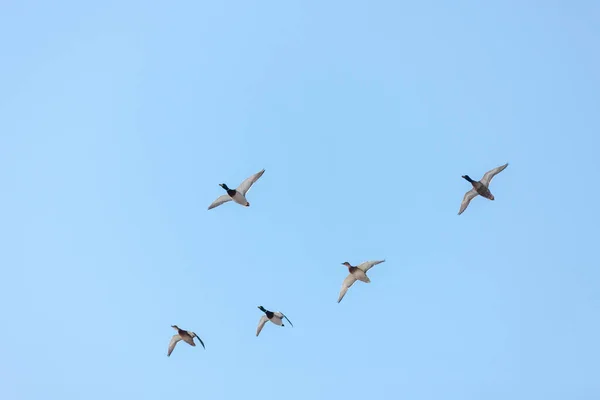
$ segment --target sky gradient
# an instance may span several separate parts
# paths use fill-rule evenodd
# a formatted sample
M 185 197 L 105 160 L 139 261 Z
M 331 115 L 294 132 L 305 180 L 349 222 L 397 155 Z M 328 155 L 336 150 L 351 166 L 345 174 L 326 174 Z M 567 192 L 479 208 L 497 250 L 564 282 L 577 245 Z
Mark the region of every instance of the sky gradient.
M 101 2 L 7 0 L 0 7 L 0 179 L 2 183 L 0 236 L 0 311 L 0 398 L 9 400 L 60 399 L 249 399 L 574 400 L 600 398 L 600 264 L 598 259 L 600 111 L 600 4 L 596 1 L 415 2 L 379 1 L 194 2 L 105 1 Z M 480 179 L 487 170 L 508 162 L 509 166 L 491 181 L 495 202 L 478 197 L 461 216 L 457 215 L 463 195 L 471 187 L 460 175 Z M 249 209 L 230 202 L 207 212 L 207 206 L 223 192 L 218 183 L 234 186 L 263 167 L 267 171 L 248 193 Z M 374 259 L 387 259 L 369 271 L 371 284 L 356 282 L 339 305 L 335 302 L 347 271 L 341 262 L 355 264 Z M 199 334 L 207 349 L 179 343 L 170 358 L 166 354 L 173 323 Z M 295 327 L 266 325 L 258 338 L 254 336 L 261 313 L 256 306 L 286 313 Z

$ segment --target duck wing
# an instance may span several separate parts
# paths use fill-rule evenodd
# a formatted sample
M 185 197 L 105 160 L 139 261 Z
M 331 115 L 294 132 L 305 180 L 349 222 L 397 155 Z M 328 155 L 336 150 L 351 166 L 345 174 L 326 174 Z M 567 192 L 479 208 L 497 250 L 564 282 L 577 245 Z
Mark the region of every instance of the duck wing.
M 245 180 L 240 184 L 236 190 L 245 196 L 248 191 L 255 182 L 264 174 L 265 170 L 266 169 L 264 169 L 259 172 L 251 176 Z
M 361 264 L 356 267 L 360 269 L 366 273 L 369 269 L 378 264 L 385 262 L 385 260 L 381 260 L 377 261 L 368 261 Z
M 263 315 L 260 320 L 257 329 L 256 336 L 260 335 L 259 334 L 263 328 L 266 322 L 268 321 L 268 317 L 265 315 Z
M 274 314 L 281 319 L 284 318 L 289 322 L 292 327 L 293 327 L 293 325 L 289 319 L 288 319 L 286 315 L 281 312 L 278 312 L 274 313 Z
M 168 356 L 170 356 L 176 345 L 180 340 L 182 340 L 181 336 L 180 336 L 177 334 L 175 334 L 172 338 L 169 344 L 167 357 Z
M 199 336 L 193 332 L 190 332 L 191 337 L 193 338 L 197 338 L 200 343 L 203 347 L 205 350 L 205 346 L 203 342 Z
M 488 187 L 491 182 L 492 178 L 497 174 L 505 169 L 508 165 L 508 163 L 493 169 L 485 173 L 483 177 L 480 181 L 481 183 L 487 187 Z
M 467 192 L 466 193 L 462 201 L 460 209 L 458 215 L 462 214 L 468 206 L 471 200 L 474 198 L 479 194 L 477 192 L 474 188 Z
M 342 284 L 342 286 L 341 290 L 339 294 L 338 303 L 342 300 L 348 290 L 353 284 L 357 280 L 354 276 L 353 274 L 349 274 L 345 279 Z
M 230 196 L 226 194 L 217 198 L 208 208 L 208 210 L 212 209 L 225 203 L 232 200 Z

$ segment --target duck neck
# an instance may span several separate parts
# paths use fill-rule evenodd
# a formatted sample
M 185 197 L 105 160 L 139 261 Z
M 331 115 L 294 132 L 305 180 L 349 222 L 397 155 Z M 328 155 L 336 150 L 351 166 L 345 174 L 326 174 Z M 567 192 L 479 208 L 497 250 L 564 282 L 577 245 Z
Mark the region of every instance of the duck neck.
M 227 191 L 231 190 L 230 189 L 226 184 L 222 184 L 223 189 Z
M 463 178 L 469 182 L 471 183 L 475 182 L 467 175 L 465 175 L 461 177 Z

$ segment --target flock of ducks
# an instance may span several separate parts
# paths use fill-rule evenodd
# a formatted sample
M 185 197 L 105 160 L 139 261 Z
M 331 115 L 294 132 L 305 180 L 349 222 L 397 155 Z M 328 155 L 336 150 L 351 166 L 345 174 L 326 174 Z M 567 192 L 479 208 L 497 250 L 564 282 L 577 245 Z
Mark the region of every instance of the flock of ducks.
M 504 170 L 508 166 L 508 162 L 485 173 L 481 180 L 475 181 L 467 175 L 461 176 L 472 185 L 472 189 L 466 192 L 462 201 L 458 214 L 459 215 L 465 211 L 472 200 L 479 195 L 490 200 L 495 199 L 489 188 L 489 186 L 494 176 Z M 246 197 L 247 193 L 252 186 L 264 173 L 264 169 L 244 180 L 236 189 L 229 188 L 225 183 L 219 184 L 226 192 L 215 200 L 207 209 L 210 210 L 230 201 L 232 201 L 245 207 L 251 206 Z M 384 262 L 386 260 L 377 260 L 373 261 L 367 261 L 353 267 L 348 261 L 341 264 L 348 268 L 349 275 L 343 280 L 337 303 L 340 303 L 346 294 L 349 288 L 358 280 L 365 283 L 370 283 L 370 280 L 366 272 L 374 266 Z M 193 339 L 196 338 L 205 350 L 205 345 L 199 336 L 194 332 L 181 329 L 176 325 L 170 326 L 178 332 L 172 336 L 168 349 L 167 356 L 170 356 L 178 342 L 182 340 L 191 346 L 197 346 Z M 257 307 L 264 313 L 259 321 L 256 333 L 257 337 L 267 322 L 269 321 L 278 326 L 284 326 L 283 318 L 293 327 L 291 321 L 281 311 L 274 312 L 266 309 L 262 306 Z

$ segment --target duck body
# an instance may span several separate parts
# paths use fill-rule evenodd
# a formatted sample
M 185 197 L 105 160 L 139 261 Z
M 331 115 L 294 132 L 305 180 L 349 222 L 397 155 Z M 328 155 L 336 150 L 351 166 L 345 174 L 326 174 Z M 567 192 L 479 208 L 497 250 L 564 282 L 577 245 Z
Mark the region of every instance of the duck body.
M 177 331 L 177 334 L 173 335 L 169 344 L 168 352 L 167 356 L 170 356 L 174 349 L 177 343 L 182 340 L 191 346 L 195 347 L 196 345 L 193 339 L 197 338 L 204 349 L 205 345 L 198 335 L 193 332 L 184 330 L 175 325 L 170 326 Z
M 274 323 L 276 325 L 280 326 L 284 326 L 282 316 L 275 315 L 273 312 L 273 315 L 270 319 L 267 314 L 267 317 L 270 322 Z
M 366 283 L 370 283 L 371 282 L 369 278 L 364 271 L 360 269 L 357 267 L 349 266 L 348 269 L 350 274 L 357 280 L 359 280 Z
M 273 312 L 264 308 L 262 305 L 257 307 L 266 314 L 261 317 L 257 328 L 256 335 L 258 337 L 265 324 L 269 321 L 279 326 L 285 326 L 283 322 L 284 317 L 290 324 L 293 328 L 293 325 L 289 319 L 283 313 L 279 312 Z
M 353 266 L 347 262 L 341 263 L 348 268 L 349 274 L 342 283 L 342 287 L 338 299 L 338 303 L 340 303 L 350 287 L 358 280 L 367 283 L 371 283 L 370 279 L 367 275 L 366 272 L 375 265 L 385 262 L 385 260 L 381 260 L 377 261 L 370 261 L 364 262 L 357 266 Z
M 494 200 L 494 197 L 489 189 L 489 188 L 479 181 L 475 181 L 471 179 L 468 175 L 464 175 L 463 178 L 469 182 L 470 182 L 473 187 L 477 193 L 477 194 L 490 200 Z
M 225 183 L 219 184 L 227 193 L 217 198 L 208 208 L 208 210 L 219 206 L 227 202 L 232 201 L 241 205 L 248 208 L 250 204 L 246 198 L 247 193 L 255 182 L 264 174 L 265 170 L 263 169 L 257 173 L 252 175 L 241 183 L 236 189 L 232 189 L 228 187 Z
M 181 338 L 184 341 L 190 345 L 194 347 L 196 346 L 195 342 L 193 341 L 193 337 L 186 331 L 179 328 L 176 328 L 178 332 L 178 334 Z
M 226 190 L 228 196 L 235 202 L 243 206 L 247 207 L 251 206 L 250 205 L 246 198 L 242 193 L 235 189 L 230 189 L 225 183 L 219 185 Z
M 458 215 L 462 214 L 468 206 L 471 200 L 479 195 L 490 200 L 495 200 L 494 196 L 489 189 L 489 186 L 494 176 L 504 170 L 508 165 L 508 163 L 495 168 L 485 173 L 480 181 L 476 181 L 472 179 L 467 175 L 461 176 L 471 184 L 473 188 L 464 195 Z

